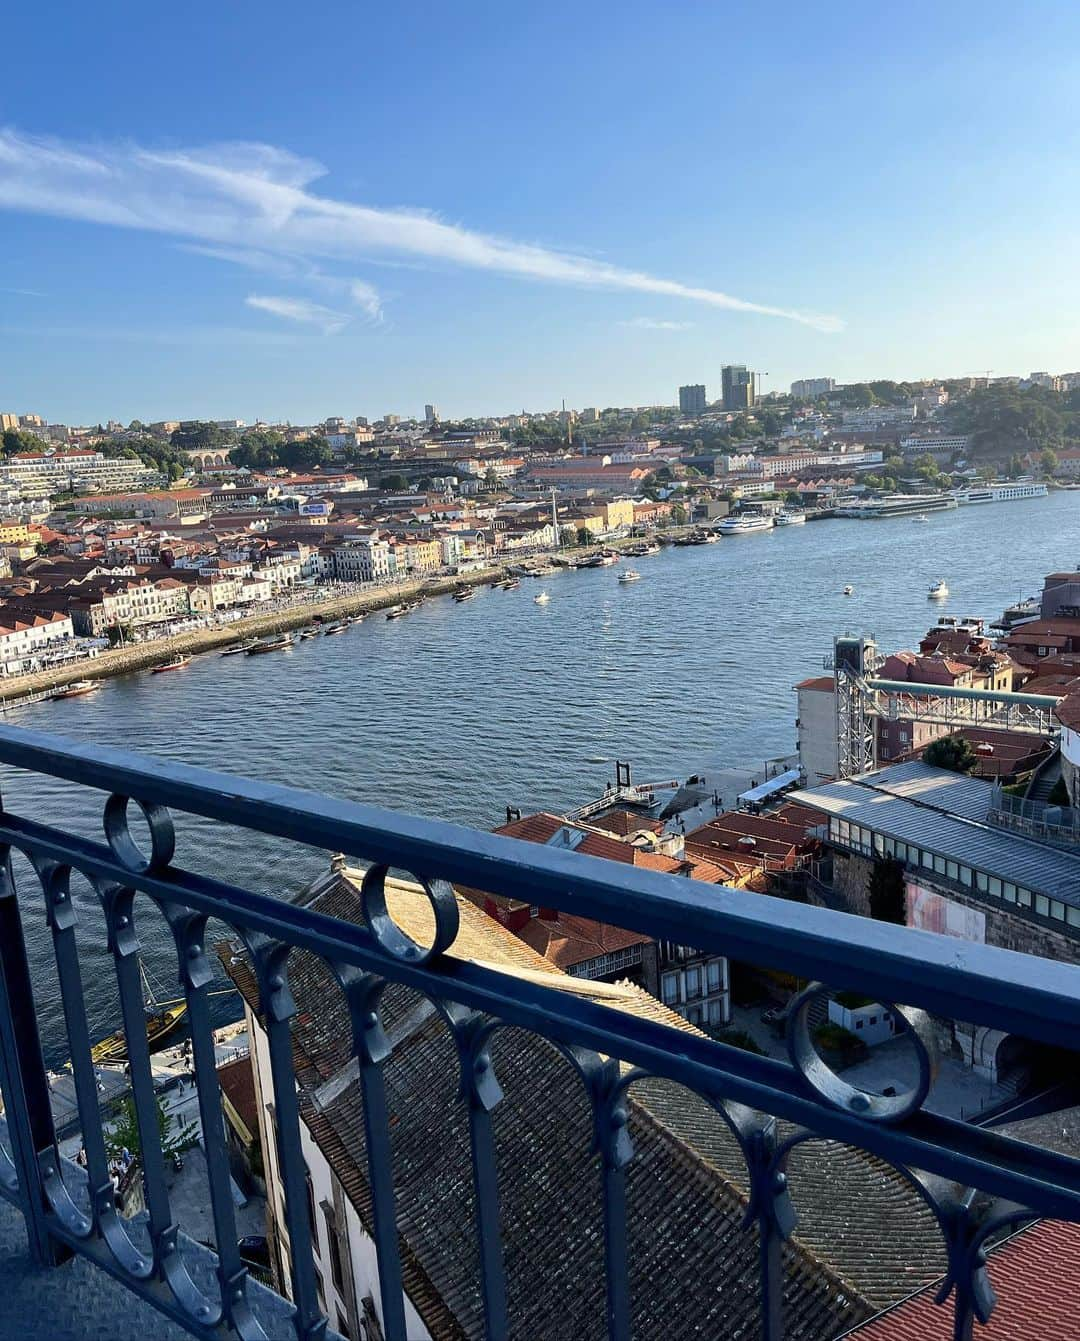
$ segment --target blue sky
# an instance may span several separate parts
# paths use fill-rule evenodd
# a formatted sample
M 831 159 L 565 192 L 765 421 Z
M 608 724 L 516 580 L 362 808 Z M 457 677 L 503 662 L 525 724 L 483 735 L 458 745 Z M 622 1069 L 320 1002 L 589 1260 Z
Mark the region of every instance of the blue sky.
M 200 416 L 310 420 L 333 414 L 417 413 L 432 399 L 449 415 L 547 407 L 672 402 L 679 382 L 701 380 L 717 392 L 722 362 L 746 362 L 767 373 L 766 391 L 801 376 L 906 377 L 1080 369 L 1080 182 L 1080 8 L 1070 4 L 824 4 L 401 4 L 193 4 L 179 8 L 131 3 L 19 6 L 7 19 L 0 133 L 0 407 L 67 421 Z

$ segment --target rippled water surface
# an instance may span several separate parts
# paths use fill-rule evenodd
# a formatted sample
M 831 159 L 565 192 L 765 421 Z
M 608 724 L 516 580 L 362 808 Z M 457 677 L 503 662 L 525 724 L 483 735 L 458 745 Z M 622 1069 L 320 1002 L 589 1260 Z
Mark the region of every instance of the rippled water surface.
M 505 806 L 564 808 L 590 798 L 612 774 L 614 758 L 630 759 L 640 780 L 682 776 L 699 767 L 756 763 L 794 748 L 794 683 L 819 670 L 837 630 L 873 631 L 884 648 L 913 645 L 940 611 L 996 617 L 1016 597 L 1039 589 L 1043 573 L 1080 564 L 1080 493 L 1061 492 L 1042 500 L 965 508 L 912 521 L 812 523 L 635 560 L 644 580 L 624 587 L 616 579 L 621 566 L 526 581 L 514 593 L 486 590 L 460 606 L 444 596 L 398 622 L 376 615 L 338 637 L 316 639 L 263 658 L 200 656 L 183 672 L 122 676 L 88 697 L 30 706 L 7 715 L 8 723 L 63 733 L 88 744 L 109 744 L 486 828 L 500 822 Z M 178 822 L 178 862 L 255 889 L 287 894 L 325 866 L 325 855 L 196 821 Z M 99 836 L 103 795 L 4 768 L 4 802 L 7 809 Z M 91 894 L 82 896 L 88 998 L 99 1033 L 111 1015 L 109 978 Z M 22 867 L 20 890 L 35 969 L 45 972 L 49 954 L 40 894 Z M 145 917 L 141 928 L 160 978 L 175 983 L 160 931 Z M 51 1056 L 61 1047 L 56 1003 L 46 995 L 41 1014 Z M 953 593 L 945 603 L 926 600 L 927 585 L 943 575 Z M 551 594 L 545 607 L 532 599 L 543 588 Z

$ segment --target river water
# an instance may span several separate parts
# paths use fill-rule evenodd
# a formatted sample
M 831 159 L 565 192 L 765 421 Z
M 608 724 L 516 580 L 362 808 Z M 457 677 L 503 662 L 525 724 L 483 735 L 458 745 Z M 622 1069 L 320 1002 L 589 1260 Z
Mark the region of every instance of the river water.
M 484 589 L 466 604 L 440 596 L 398 622 L 377 614 L 337 638 L 319 638 L 262 658 L 198 656 L 184 672 L 117 677 L 91 696 L 14 710 L 5 721 L 127 748 L 489 829 L 503 819 L 505 807 L 564 809 L 598 795 L 618 758 L 631 760 L 639 781 L 680 777 L 697 768 L 756 764 L 794 749 L 795 682 L 819 671 L 836 631 L 873 632 L 884 650 L 913 645 L 941 612 L 995 617 L 1018 596 L 1038 591 L 1044 573 L 1080 565 L 1080 493 L 1058 492 L 1045 499 L 965 508 L 929 516 L 929 521 L 824 521 L 633 560 L 644 580 L 620 586 L 621 565 L 525 581 L 514 593 Z M 176 862 L 258 890 L 288 895 L 325 867 L 326 855 L 180 817 Z M 98 838 L 104 795 L 4 768 L 2 778 L 5 808 Z M 96 1033 L 115 1027 L 114 993 L 93 895 L 78 893 L 88 1001 Z M 21 862 L 17 874 L 35 974 L 48 975 L 51 956 L 40 891 Z M 159 926 L 146 916 L 139 922 L 152 969 L 173 996 L 177 977 Z M 58 1004 L 47 991 L 38 1011 L 50 1060 L 64 1056 Z M 928 585 L 944 576 L 952 594 L 940 604 L 926 600 Z M 533 603 L 542 588 L 551 594 L 546 607 Z

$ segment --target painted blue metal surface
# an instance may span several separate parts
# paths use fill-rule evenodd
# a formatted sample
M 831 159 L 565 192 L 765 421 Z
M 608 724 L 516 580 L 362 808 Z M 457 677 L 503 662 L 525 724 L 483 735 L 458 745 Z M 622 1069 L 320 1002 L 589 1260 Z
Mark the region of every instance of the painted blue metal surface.
M 185 1270 L 165 1189 L 142 1019 L 132 907 L 137 892 L 156 904 L 172 931 L 189 1009 L 211 1175 L 214 1219 L 223 1243 L 234 1237 L 225 1176 L 205 991 L 209 980 L 203 941 L 208 916 L 227 923 L 246 946 L 255 970 L 269 1039 L 279 1161 L 285 1182 L 295 1329 L 302 1341 L 316 1341 L 326 1330 L 315 1287 L 290 1037 L 289 954 L 300 947 L 324 958 L 347 994 L 361 1082 L 385 1333 L 393 1341 L 405 1336 L 382 1069 L 391 1049 L 379 1023 L 378 996 L 389 981 L 404 984 L 431 998 L 455 1037 L 469 1116 L 486 1334 L 501 1338 L 510 1330 L 490 1113 L 501 1097 L 487 1044 L 494 1027 L 517 1026 L 549 1038 L 578 1068 L 594 1111 L 608 1282 L 607 1326 L 613 1339 L 630 1335 L 624 1172 L 634 1157 L 627 1127 L 626 1088 L 645 1074 L 674 1081 L 704 1096 L 726 1120 L 745 1156 L 751 1190 L 746 1224 L 759 1232 L 763 1337 L 784 1337 L 781 1246 L 796 1224 L 784 1176 L 789 1152 L 803 1141 L 824 1137 L 861 1147 L 887 1160 L 915 1186 L 940 1223 L 949 1258 L 956 1337 L 964 1338 L 993 1305 L 982 1247 L 997 1227 L 1040 1216 L 1080 1220 L 1080 1163 L 925 1111 L 922 1106 L 933 1064 L 927 1014 L 951 1016 L 1068 1048 L 1080 1035 L 1080 969 L 733 890 L 696 885 L 679 878 L 112 749 L 89 749 L 54 736 L 0 726 L 0 761 L 104 791 L 104 843 L 92 842 L 8 810 L 0 811 L 0 857 L 15 849 L 29 855 L 46 898 L 93 1188 L 87 1212 L 69 1204 L 58 1185 L 54 1135 L 36 1103 L 45 1082 L 33 1013 L 22 1006 L 21 924 L 7 869 L 5 943 L 0 946 L 0 1061 L 14 1160 L 0 1159 L 0 1195 L 21 1207 L 40 1261 L 75 1252 L 96 1262 L 197 1336 L 257 1338 L 264 1334 L 248 1303 L 245 1269 L 231 1251 L 223 1252 L 214 1291 Z M 907 1025 L 920 1063 L 914 1091 L 889 1100 L 865 1094 L 828 1072 L 806 1039 L 807 996 L 792 1013 L 790 1064 L 752 1054 L 483 965 L 451 957 L 458 919 L 454 882 L 764 965 L 890 1003 Z M 73 870 L 85 875 L 103 903 L 127 1033 L 146 1169 L 150 1256 L 135 1248 L 104 1190 L 104 1162 L 67 884 Z M 186 870 L 177 862 L 171 812 L 180 810 L 370 862 L 362 898 L 367 925 L 357 926 Z M 381 888 L 388 867 L 411 872 L 426 889 L 434 912 L 435 943 L 419 947 L 392 923 Z M 152 833 L 149 855 L 136 848 L 126 822 L 130 803 L 140 807 Z M 776 1118 L 794 1122 L 797 1131 L 778 1142 Z

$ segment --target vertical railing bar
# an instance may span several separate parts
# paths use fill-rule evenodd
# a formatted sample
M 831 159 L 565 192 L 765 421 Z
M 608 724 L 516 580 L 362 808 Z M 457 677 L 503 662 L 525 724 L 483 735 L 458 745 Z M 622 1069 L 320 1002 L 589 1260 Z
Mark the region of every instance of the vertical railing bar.
M 4 848 L 0 868 L 0 1071 L 3 1075 L 13 1162 L 17 1173 L 31 1256 L 38 1266 L 53 1266 L 72 1255 L 47 1232 L 48 1207 L 43 1188 L 39 1156 L 51 1150 L 54 1168 L 59 1168 L 59 1157 L 37 1021 L 32 986 L 9 849 Z
M 366 1062 L 361 1055 L 359 1064 L 368 1176 L 372 1196 L 374 1241 L 376 1246 L 380 1291 L 383 1307 L 383 1327 L 387 1341 L 408 1341 L 405 1327 L 404 1294 L 399 1249 L 388 1110 L 384 1078 L 380 1063 L 370 1060 Z
M 485 1320 L 485 1333 L 489 1341 L 502 1341 L 509 1333 L 504 1258 L 502 1247 L 497 1169 L 495 1159 L 493 1123 L 490 1112 L 473 1098 L 469 1110 L 470 1142 L 480 1248 L 481 1273 Z
M 78 1110 L 89 1184 L 89 1192 L 95 1226 L 101 1232 L 105 1204 L 112 1210 L 112 1190 L 91 1047 L 74 925 L 58 924 L 55 906 L 52 911 L 53 943 Z M 56 901 L 62 892 L 46 890 L 46 897 Z M 70 903 L 70 892 L 63 892 L 62 898 Z
M 171 1212 L 166 1183 L 165 1165 L 157 1119 L 157 1100 L 154 1088 L 137 951 L 126 952 L 117 946 L 114 956 L 122 1022 L 127 1043 L 131 1087 L 136 1116 L 151 1236 L 156 1248 L 158 1238 L 171 1227 Z
M 761 1295 L 761 1341 L 783 1341 L 784 1329 L 783 1300 L 783 1242 L 772 1214 L 764 1213 L 757 1217 Z
M 604 1244 L 607 1299 L 607 1322 L 610 1341 L 631 1341 L 628 1262 L 625 1171 L 605 1158 L 602 1168 L 604 1220 Z
M 192 1052 L 215 1235 L 222 1309 L 245 1338 L 265 1338 L 265 1332 L 250 1314 L 246 1299 L 247 1270 L 240 1257 L 231 1187 L 231 1173 L 225 1141 L 223 1111 L 217 1075 L 216 1055 L 207 997 L 207 982 L 193 983 L 191 973 L 194 960 L 205 964 L 201 946 L 190 946 L 188 951 L 198 949 L 199 954 L 190 956 L 184 976 L 192 1045 Z
M 278 1157 L 285 1193 L 285 1213 L 290 1245 L 290 1260 L 293 1300 L 296 1307 L 295 1325 L 300 1341 L 306 1341 L 321 1336 L 327 1326 L 317 1298 L 311 1237 L 307 1216 L 306 1167 L 301 1148 L 299 1109 L 293 1065 L 291 1036 L 288 1018 L 272 1018 L 268 1011 L 266 1022 L 277 1125 Z

